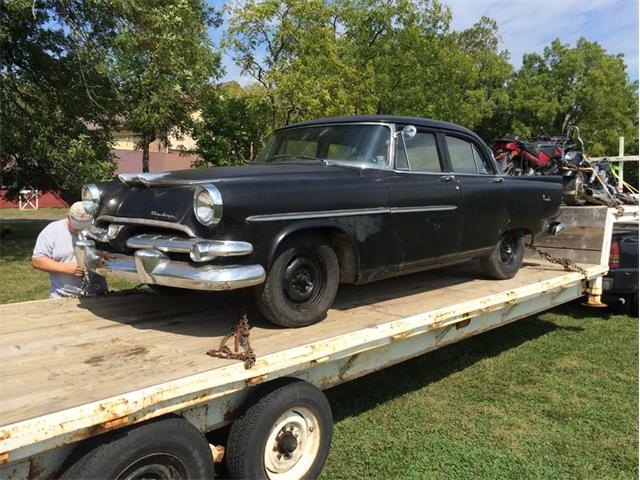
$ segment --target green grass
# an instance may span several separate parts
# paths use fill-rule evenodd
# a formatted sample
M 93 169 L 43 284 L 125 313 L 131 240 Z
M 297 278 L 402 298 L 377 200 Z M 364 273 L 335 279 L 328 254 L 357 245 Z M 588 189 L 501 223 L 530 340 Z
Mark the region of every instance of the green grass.
M 10 219 L 17 218 L 24 218 L 28 219 L 35 218 L 64 218 L 67 214 L 68 209 L 64 208 L 41 208 L 37 210 L 21 210 L 17 208 L 4 208 L 0 210 L 0 218 L 6 218 Z
M 322 479 L 402 479 L 541 478 L 638 479 L 638 320 L 573 304 L 534 316 L 327 391 L 336 422 L 330 457 L 322 475 Z
M 47 273 L 36 270 L 31 265 L 31 257 L 36 238 L 39 233 L 51 220 L 36 220 L 22 221 L 2 220 L 2 229 L 8 232 L 4 238 L 0 239 L 0 304 L 48 298 L 49 292 L 49 277 Z M 136 285 L 125 281 L 109 281 L 109 290 L 120 290 L 130 288 Z
M 336 421 L 331 454 L 322 475 L 322 479 L 390 479 L 545 478 L 634 479 L 638 477 L 638 320 L 604 310 L 593 310 L 572 304 L 531 317 L 337 387 L 327 391 Z M 31 250 L 36 237 L 47 221 L 9 222 L 2 225 L 12 231 L 0 244 L 0 303 L 46 298 L 48 294 L 48 276 L 30 267 Z M 109 287 L 126 288 L 132 285 L 122 284 Z

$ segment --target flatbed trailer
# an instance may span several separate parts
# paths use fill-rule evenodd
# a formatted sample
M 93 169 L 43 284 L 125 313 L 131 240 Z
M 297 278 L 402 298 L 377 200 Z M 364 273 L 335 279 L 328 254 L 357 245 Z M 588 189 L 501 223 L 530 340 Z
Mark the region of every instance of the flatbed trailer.
M 191 294 L 177 297 L 152 294 L 113 295 L 108 297 L 34 301 L 0 306 L 0 478 L 22 479 L 80 475 L 99 463 L 99 450 L 107 448 L 110 455 L 131 447 L 126 441 L 145 426 L 153 428 L 188 423 L 198 435 L 233 423 L 225 454 L 233 464 L 229 472 L 247 472 L 256 465 L 269 478 L 305 478 L 295 463 L 322 467 L 330 439 L 331 419 L 321 418 L 324 395 L 319 391 L 587 295 L 597 302 L 602 275 L 606 273 L 611 232 L 619 215 L 615 210 L 602 207 L 563 208 L 563 221 L 568 225 L 564 243 L 557 236 L 547 247 L 557 256 L 563 253 L 579 262 L 580 271 L 569 271 L 530 255 L 516 278 L 506 281 L 486 280 L 474 262 L 360 286 L 342 285 L 333 308 L 321 323 L 298 329 L 281 329 L 249 314 L 251 346 L 256 355 L 255 365 L 245 369 L 244 361 L 211 357 L 205 353 L 219 344 L 238 319 L 241 307 L 236 294 Z M 306 410 L 287 398 L 289 390 L 300 397 L 300 385 L 311 385 L 312 408 Z M 281 391 L 282 413 L 276 423 L 267 413 Z M 212 448 L 203 471 L 202 476 L 213 470 L 213 457 L 222 455 L 222 448 Z M 251 428 L 266 432 L 265 445 L 256 444 Z M 180 478 L 180 466 L 170 465 L 171 474 Z M 268 430 L 282 420 L 283 428 L 274 433 Z M 142 478 L 129 470 L 121 478 Z

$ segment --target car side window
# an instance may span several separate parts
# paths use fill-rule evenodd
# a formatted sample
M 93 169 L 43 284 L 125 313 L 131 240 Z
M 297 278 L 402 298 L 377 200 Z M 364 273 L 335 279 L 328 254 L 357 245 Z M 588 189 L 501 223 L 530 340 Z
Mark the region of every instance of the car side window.
M 478 174 L 489 174 L 490 171 L 486 163 L 484 158 L 479 151 L 476 146 L 472 144 L 472 149 L 477 170 Z
M 406 144 L 407 156 L 405 153 L 400 137 L 396 143 L 396 168 L 419 172 L 441 172 L 442 170 L 437 147 L 436 137 L 433 133 L 417 132 L 413 138 L 403 140 Z
M 446 138 L 449 155 L 454 173 L 487 174 L 488 170 L 480 153 L 472 143 L 459 138 L 447 135 Z

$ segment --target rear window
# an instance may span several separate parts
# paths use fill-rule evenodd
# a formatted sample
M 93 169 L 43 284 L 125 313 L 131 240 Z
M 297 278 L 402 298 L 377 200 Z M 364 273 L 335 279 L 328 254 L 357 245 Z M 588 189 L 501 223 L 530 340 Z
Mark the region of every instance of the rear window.
M 454 173 L 489 174 L 490 172 L 489 168 L 480 152 L 474 144 L 465 140 L 455 137 L 446 135 L 446 138 L 449 155 Z

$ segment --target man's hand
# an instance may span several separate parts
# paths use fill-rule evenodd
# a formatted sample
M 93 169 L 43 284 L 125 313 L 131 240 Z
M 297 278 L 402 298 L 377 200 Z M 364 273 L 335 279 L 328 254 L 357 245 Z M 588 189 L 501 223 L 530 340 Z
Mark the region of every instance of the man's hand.
M 46 257 L 32 257 L 32 266 L 37 269 L 47 272 L 56 273 L 62 273 L 80 277 L 83 277 L 84 272 L 80 266 L 76 263 L 64 263 L 58 262 Z
M 67 273 L 71 275 L 82 277 L 84 275 L 84 271 L 82 269 L 78 264 L 74 263 L 70 263 L 68 264 L 63 264 L 66 268 L 66 272 L 64 273 Z

